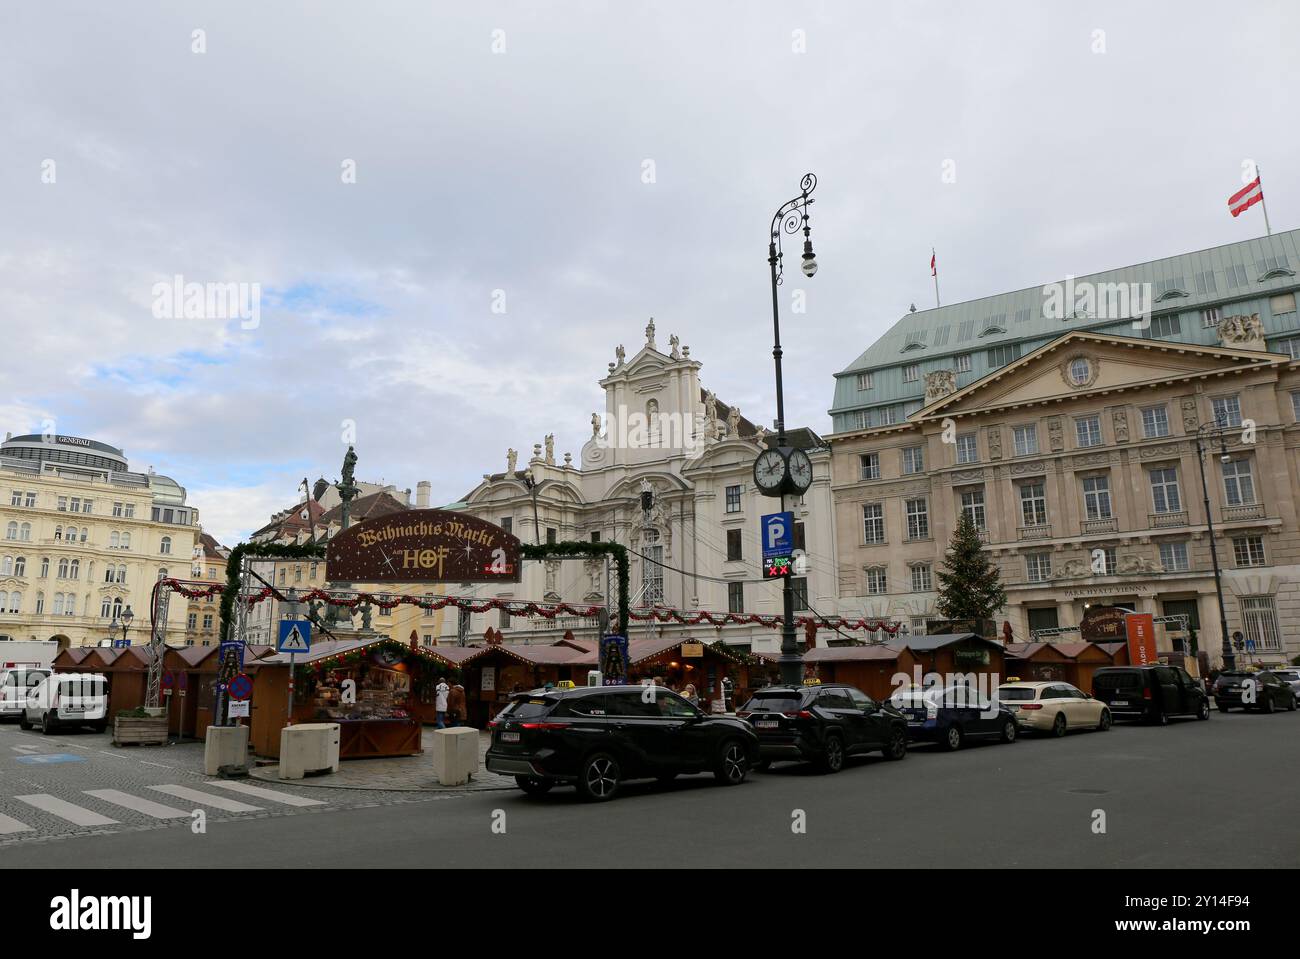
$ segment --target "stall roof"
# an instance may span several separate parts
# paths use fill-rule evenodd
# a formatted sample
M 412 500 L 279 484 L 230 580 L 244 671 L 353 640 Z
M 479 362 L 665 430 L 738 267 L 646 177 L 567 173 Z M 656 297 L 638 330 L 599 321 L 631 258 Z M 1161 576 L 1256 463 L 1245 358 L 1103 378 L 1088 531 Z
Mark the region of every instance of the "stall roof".
M 823 647 L 815 647 L 807 651 L 803 657 L 805 661 L 823 662 L 896 661 L 901 652 L 901 648 L 882 644 L 878 645 Z
M 296 655 L 292 661 L 297 665 L 308 664 L 348 652 L 357 651 L 380 645 L 399 646 L 407 650 L 411 650 L 408 644 L 384 636 L 362 640 L 328 640 L 314 643 L 309 653 Z M 412 650 L 431 659 L 438 660 L 447 665 L 458 665 L 454 660 L 431 647 L 422 646 Z M 291 660 L 289 654 L 273 653 L 261 657 L 257 662 L 257 666 L 288 665 Z
M 888 645 L 900 649 L 904 647 L 908 648 L 914 652 L 931 652 L 958 643 L 972 640 L 982 643 L 991 648 L 1003 650 L 1004 646 L 998 642 L 984 638 L 974 633 L 966 632 L 964 633 L 944 634 L 925 636 L 909 636 L 904 639 L 892 641 Z

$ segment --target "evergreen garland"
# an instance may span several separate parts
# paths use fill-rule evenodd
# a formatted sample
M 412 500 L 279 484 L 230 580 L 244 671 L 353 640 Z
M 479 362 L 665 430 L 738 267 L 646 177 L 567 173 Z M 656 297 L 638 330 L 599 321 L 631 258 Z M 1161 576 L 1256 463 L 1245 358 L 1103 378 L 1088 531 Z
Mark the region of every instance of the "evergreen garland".
M 939 593 L 936 605 L 941 615 L 950 620 L 969 620 L 976 623 L 993 618 L 995 613 L 1006 605 L 1007 600 L 998 569 L 989 559 L 969 513 L 963 512 L 954 533 L 944 559 L 943 569 L 938 571 Z
M 233 615 L 235 599 L 239 591 L 242 560 L 246 554 L 256 558 L 281 559 L 308 559 L 323 560 L 325 556 L 325 545 L 317 543 L 294 544 L 260 543 L 240 543 L 231 552 L 227 564 L 227 579 L 220 603 L 220 642 L 228 641 Z
M 549 557 L 574 556 L 613 556 L 617 567 L 618 609 L 617 634 L 627 635 L 629 616 L 628 594 L 630 580 L 628 550 L 623 545 L 612 542 L 561 541 L 556 543 L 539 545 L 521 544 L 521 558 L 541 561 Z

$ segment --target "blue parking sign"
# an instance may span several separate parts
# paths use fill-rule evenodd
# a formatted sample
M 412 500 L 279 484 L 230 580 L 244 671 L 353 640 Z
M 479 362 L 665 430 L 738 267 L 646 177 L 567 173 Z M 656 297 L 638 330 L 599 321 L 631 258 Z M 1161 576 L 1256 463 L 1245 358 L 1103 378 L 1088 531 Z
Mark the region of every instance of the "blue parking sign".
M 761 525 L 762 554 L 764 559 L 782 556 L 789 556 L 793 548 L 793 512 L 788 511 L 761 516 Z

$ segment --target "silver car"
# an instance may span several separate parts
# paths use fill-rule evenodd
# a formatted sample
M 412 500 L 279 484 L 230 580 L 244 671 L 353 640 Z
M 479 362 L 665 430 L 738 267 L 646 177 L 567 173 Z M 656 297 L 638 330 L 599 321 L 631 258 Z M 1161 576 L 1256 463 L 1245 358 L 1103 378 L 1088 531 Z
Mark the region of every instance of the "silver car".
M 1279 668 L 1271 669 L 1270 672 L 1286 685 L 1300 698 L 1300 667 L 1294 668 Z

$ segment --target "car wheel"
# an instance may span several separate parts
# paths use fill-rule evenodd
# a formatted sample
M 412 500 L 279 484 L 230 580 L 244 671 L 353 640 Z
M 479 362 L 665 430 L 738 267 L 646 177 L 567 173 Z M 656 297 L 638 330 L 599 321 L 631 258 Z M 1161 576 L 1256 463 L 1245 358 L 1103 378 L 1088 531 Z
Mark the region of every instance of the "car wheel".
M 613 756 L 603 752 L 590 755 L 583 764 L 577 784 L 578 791 L 584 799 L 595 802 L 608 801 L 618 793 L 620 770 L 617 761 Z
M 1208 720 L 1210 717 L 1210 709 L 1208 700 L 1203 700 L 1200 705 L 1198 710 L 1197 717 L 1200 720 Z
M 943 742 L 944 747 L 948 751 L 955 751 L 959 749 L 963 742 L 963 736 L 961 728 L 954 724 L 948 727 Z
M 33 728 L 33 724 L 28 721 L 25 712 L 20 714 L 19 719 L 19 725 L 20 729 L 29 731 Z
M 907 752 L 907 739 L 905 731 L 895 727 L 891 731 L 888 743 L 883 749 L 883 753 L 886 759 L 894 761 L 905 759 Z
M 729 740 L 724 743 L 718 765 L 714 772 L 715 779 L 725 785 L 737 785 L 745 781 L 749 768 L 749 762 L 744 744 L 737 740 Z
M 540 796 L 549 792 L 555 786 L 553 781 L 525 775 L 516 775 L 515 780 L 518 787 L 526 794 L 530 796 Z
M 1271 695 L 1266 694 L 1263 701 L 1262 706 L 1263 712 L 1270 714 L 1274 712 L 1274 706 Z
M 1067 723 L 1066 718 L 1063 713 L 1058 713 L 1054 720 L 1052 728 L 1052 735 L 1056 737 L 1063 737 L 1067 731 Z
M 92 727 L 95 732 L 101 734 L 105 732 L 107 728 L 107 723 L 95 723 Z
M 1006 743 L 1011 743 L 1015 741 L 1018 731 L 1015 720 L 1007 720 L 1003 725 L 1000 736 L 1001 742 Z
M 1297 708 L 1297 700 L 1296 695 L 1292 694 L 1288 702 L 1288 711 L 1295 711 Z
M 1164 726 L 1168 725 L 1169 719 L 1167 714 L 1162 710 L 1152 717 L 1153 724 Z
M 42 714 L 41 725 L 41 733 L 48 736 L 55 734 L 55 725 L 47 712 L 46 714 Z
M 1103 709 L 1098 724 L 1097 729 L 1100 731 L 1106 731 L 1110 729 L 1112 724 L 1112 717 L 1110 711 L 1107 709 Z
M 844 750 L 842 740 L 838 734 L 828 734 L 825 739 L 822 754 L 818 763 L 821 770 L 826 773 L 837 773 L 842 769 L 844 761 Z

